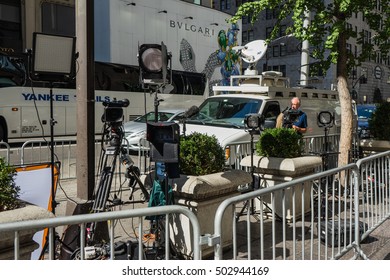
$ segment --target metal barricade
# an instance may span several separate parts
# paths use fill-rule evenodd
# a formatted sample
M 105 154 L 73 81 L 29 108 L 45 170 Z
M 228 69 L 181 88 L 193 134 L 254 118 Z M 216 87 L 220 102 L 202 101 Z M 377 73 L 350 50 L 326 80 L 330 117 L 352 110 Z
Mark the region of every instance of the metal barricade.
M 351 164 L 344 167 L 333 169 L 269 187 L 265 187 L 225 200 L 219 207 L 216 214 L 214 234 L 210 238 L 210 243 L 215 246 L 215 259 L 224 259 L 223 252 L 220 241 L 222 234 L 223 214 L 229 206 L 234 208 L 233 214 L 239 212 L 241 207 L 247 207 L 245 215 L 238 217 L 229 217 L 233 220 L 233 259 L 303 259 L 340 259 L 355 247 L 359 247 L 360 233 L 355 230 L 359 228 L 358 195 L 358 173 L 356 165 Z M 260 249 L 253 253 L 254 242 L 260 242 L 255 247 Z M 239 230 L 241 239 L 236 235 Z M 364 254 L 359 252 L 364 259 Z M 354 254 L 351 258 L 356 258 Z
M 10 145 L 8 143 L 1 141 L 0 142 L 0 156 L 4 157 L 9 164 L 10 162 Z M 5 149 L 2 149 L 2 147 L 5 147 Z
M 144 223 L 144 218 L 148 216 L 165 215 L 166 224 L 165 225 L 165 257 L 169 260 L 170 252 L 170 248 L 168 244 L 170 237 L 169 223 L 171 215 L 178 214 L 185 215 L 189 220 L 191 224 L 193 234 L 192 238 L 194 246 L 193 255 L 193 260 L 199 260 L 201 255 L 200 250 L 200 229 L 198 221 L 194 213 L 182 206 L 171 205 L 169 206 L 162 206 L 145 208 L 131 209 L 117 211 L 78 215 L 62 217 L 57 217 L 44 219 L 10 223 L 6 223 L 0 224 L 0 233 L 12 231 L 15 233 L 14 250 L 15 259 L 19 259 L 19 232 L 23 230 L 36 229 L 43 229 L 48 228 L 48 255 L 50 259 L 55 259 L 55 254 L 54 241 L 56 237 L 55 228 L 60 226 L 73 225 L 80 225 L 80 231 L 79 235 L 81 243 L 79 256 L 81 260 L 85 259 L 85 251 L 86 245 L 83 237 L 86 233 L 86 224 L 93 222 L 109 221 L 109 248 L 115 248 L 115 226 L 119 220 L 131 218 L 139 218 L 137 239 L 139 252 L 138 253 L 139 259 L 143 259 L 143 233 L 145 228 Z M 115 260 L 115 250 L 109 250 L 111 260 Z
M 375 154 L 357 161 L 357 165 L 359 169 L 359 190 L 362 195 L 359 211 L 365 226 L 363 238 L 368 236 L 371 232 L 377 228 L 390 217 L 390 151 L 382 153 Z

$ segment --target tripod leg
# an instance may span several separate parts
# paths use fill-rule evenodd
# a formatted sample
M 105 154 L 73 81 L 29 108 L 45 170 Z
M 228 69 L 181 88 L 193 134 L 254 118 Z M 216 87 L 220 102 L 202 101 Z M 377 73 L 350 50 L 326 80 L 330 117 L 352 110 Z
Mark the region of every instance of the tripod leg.
M 249 204 L 249 200 L 247 200 L 244 205 L 240 212 L 237 214 L 236 215 L 236 222 L 237 222 L 239 218 L 243 215 L 245 210 L 248 209 L 249 209 L 249 205 L 247 204 Z
M 94 198 L 94 202 L 92 208 L 93 211 L 98 212 L 104 211 L 105 209 L 111 187 L 113 176 L 116 166 L 116 161 L 118 153 L 116 151 L 112 156 L 111 164 L 107 165 L 108 157 L 107 152 L 105 155 L 105 161 L 103 161 L 107 164 L 104 166 L 100 175 L 100 179 L 96 194 Z
M 133 166 L 132 167 L 128 169 L 129 173 L 139 186 L 144 196 L 145 200 L 145 201 L 149 201 L 150 197 L 150 195 L 148 191 L 146 189 L 139 176 L 140 173 L 138 168 Z M 131 195 L 133 194 L 135 187 L 132 189 Z

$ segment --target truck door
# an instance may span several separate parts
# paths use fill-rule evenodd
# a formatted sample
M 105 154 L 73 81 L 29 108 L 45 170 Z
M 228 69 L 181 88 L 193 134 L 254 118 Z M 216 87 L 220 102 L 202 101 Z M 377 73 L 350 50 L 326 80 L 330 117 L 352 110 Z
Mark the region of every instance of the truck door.
M 278 101 L 267 101 L 264 108 L 263 115 L 265 119 L 265 125 L 264 123 L 265 128 L 275 128 L 276 126 L 276 121 L 278 116 L 281 112 L 280 107 L 280 105 Z

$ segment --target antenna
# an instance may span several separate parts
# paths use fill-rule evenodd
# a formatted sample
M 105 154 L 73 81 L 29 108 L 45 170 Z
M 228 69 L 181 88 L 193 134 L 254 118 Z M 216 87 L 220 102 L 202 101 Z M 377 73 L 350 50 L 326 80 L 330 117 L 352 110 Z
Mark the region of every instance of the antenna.
M 256 65 L 259 60 L 266 54 L 267 46 L 264 40 L 256 40 L 246 44 L 245 46 L 241 46 L 233 47 L 233 50 L 235 50 L 245 62 L 249 64 L 249 68 L 245 71 L 245 75 L 257 75 Z

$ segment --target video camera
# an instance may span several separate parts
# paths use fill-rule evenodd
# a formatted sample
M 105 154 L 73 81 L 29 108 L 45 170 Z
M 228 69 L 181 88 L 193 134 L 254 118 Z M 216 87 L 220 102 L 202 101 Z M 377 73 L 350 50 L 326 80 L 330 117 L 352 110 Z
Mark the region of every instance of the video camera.
M 111 101 L 104 101 L 103 104 L 104 108 L 104 112 L 101 118 L 104 125 L 104 131 L 103 136 L 106 137 L 106 140 L 109 141 L 111 146 L 118 147 L 121 145 L 124 136 L 124 132 L 122 128 L 123 118 L 123 108 L 128 107 L 130 103 L 128 99 L 118 100 L 114 99 Z
M 285 128 L 292 128 L 293 123 L 297 121 L 299 117 L 302 113 L 300 110 L 296 110 L 289 108 L 290 109 L 286 109 L 283 113 L 283 125 L 281 125 Z
M 102 116 L 102 122 L 107 123 L 119 123 L 123 121 L 123 107 L 128 107 L 130 103 L 128 99 L 118 100 L 117 101 L 114 97 L 113 101 L 104 101 L 103 104 L 104 108 L 104 112 Z

